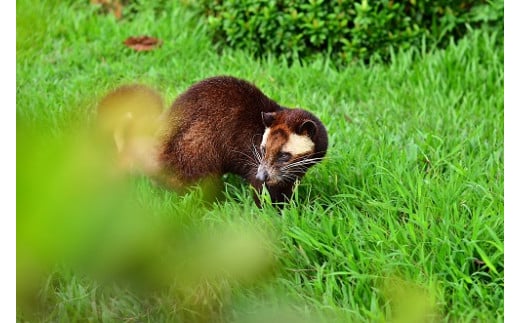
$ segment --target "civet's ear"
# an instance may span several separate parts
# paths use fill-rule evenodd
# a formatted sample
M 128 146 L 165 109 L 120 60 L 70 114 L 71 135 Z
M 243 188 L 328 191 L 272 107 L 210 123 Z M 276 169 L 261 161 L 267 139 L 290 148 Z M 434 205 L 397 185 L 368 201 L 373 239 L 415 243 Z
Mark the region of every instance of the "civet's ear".
M 265 127 L 270 127 L 272 124 L 275 118 L 276 114 L 275 112 L 261 112 L 262 118 L 263 123 Z
M 310 120 L 306 120 L 299 126 L 298 130 L 298 134 L 302 135 L 306 135 L 309 137 L 313 137 L 316 132 L 317 128 L 316 124 L 314 121 Z

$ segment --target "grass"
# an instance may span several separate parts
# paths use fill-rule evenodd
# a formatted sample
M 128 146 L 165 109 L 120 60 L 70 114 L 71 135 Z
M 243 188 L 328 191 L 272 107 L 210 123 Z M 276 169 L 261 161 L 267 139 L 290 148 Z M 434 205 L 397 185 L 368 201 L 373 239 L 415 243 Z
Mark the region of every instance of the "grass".
M 258 62 L 243 52 L 226 50 L 216 54 L 206 33 L 206 26 L 185 3 L 162 4 L 164 11 L 142 5 L 120 22 L 86 2 L 17 1 L 17 317 L 19 321 L 198 321 L 255 322 L 274 321 L 403 322 L 434 321 L 457 322 L 504 321 L 503 114 L 503 49 L 493 34 L 476 31 L 442 51 L 396 53 L 391 65 L 332 67 L 326 58 L 290 66 L 272 56 Z M 145 177 L 111 181 L 99 150 L 82 137 L 94 118 L 96 101 L 116 85 L 133 82 L 147 83 L 162 92 L 168 103 L 198 79 L 221 74 L 233 75 L 252 81 L 269 96 L 287 106 L 302 106 L 319 116 L 328 129 L 330 145 L 327 160 L 310 170 L 297 189 L 295 199 L 280 214 L 272 208 L 256 209 L 247 184 L 234 176 L 225 176 L 224 197 L 214 203 L 203 203 L 200 190 L 181 196 L 155 188 Z M 121 45 L 125 38 L 145 33 L 163 39 L 162 48 L 139 54 Z

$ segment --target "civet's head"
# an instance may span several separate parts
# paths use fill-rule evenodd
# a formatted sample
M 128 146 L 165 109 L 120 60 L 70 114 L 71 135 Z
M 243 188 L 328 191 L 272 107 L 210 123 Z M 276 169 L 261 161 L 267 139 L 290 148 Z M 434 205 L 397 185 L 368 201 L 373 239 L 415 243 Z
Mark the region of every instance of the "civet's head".
M 291 183 L 303 176 L 309 167 L 322 160 L 326 153 L 328 143 L 327 132 L 320 120 L 309 112 L 299 109 L 285 109 L 281 111 L 262 113 L 262 119 L 265 126 L 265 130 L 260 147 L 260 153 L 256 156 L 259 160 L 259 165 L 256 176 L 257 179 L 269 185 L 276 185 L 282 183 Z

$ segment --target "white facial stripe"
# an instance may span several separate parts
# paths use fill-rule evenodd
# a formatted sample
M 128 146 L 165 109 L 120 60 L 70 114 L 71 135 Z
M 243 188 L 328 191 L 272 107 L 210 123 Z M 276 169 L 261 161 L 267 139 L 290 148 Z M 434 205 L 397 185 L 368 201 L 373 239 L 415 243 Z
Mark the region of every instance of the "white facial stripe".
M 267 139 L 271 130 L 268 126 L 265 131 L 262 138 L 261 146 L 265 146 L 267 141 Z
M 293 155 L 299 155 L 311 152 L 313 151 L 315 144 L 308 136 L 291 133 L 287 142 L 282 148 L 282 151 L 290 153 Z

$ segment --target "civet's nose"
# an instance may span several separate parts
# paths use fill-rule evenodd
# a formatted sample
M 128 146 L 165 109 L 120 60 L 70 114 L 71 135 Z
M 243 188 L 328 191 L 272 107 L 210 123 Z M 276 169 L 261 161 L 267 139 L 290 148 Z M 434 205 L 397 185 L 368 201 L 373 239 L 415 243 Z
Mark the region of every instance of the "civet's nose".
M 265 182 L 269 177 L 268 173 L 265 168 L 266 167 L 260 166 L 258 169 L 256 176 L 256 180 L 257 179 L 262 182 Z

